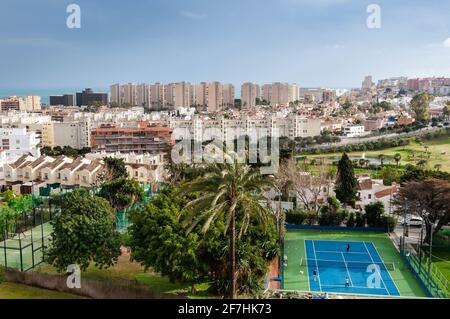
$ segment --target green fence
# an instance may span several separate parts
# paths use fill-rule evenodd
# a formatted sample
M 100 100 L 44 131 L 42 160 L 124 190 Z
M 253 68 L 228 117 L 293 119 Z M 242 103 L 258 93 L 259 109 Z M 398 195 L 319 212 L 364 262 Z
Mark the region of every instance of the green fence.
M 436 282 L 435 278 L 432 274 L 428 272 L 428 268 L 425 263 L 425 259 L 420 259 L 414 251 L 410 250 L 406 250 L 401 253 L 404 259 L 410 268 L 414 273 L 424 288 L 428 293 L 430 297 L 439 298 L 448 298 L 447 293 L 442 289 L 441 285 Z
M 21 271 L 27 271 L 33 269 L 44 261 L 45 249 L 50 239 L 50 235 L 52 230 L 49 222 L 52 215 L 49 199 L 38 198 L 33 200 L 33 208 L 15 215 L 12 219 L 4 219 L 2 225 L 0 225 L 0 266 L 17 269 Z

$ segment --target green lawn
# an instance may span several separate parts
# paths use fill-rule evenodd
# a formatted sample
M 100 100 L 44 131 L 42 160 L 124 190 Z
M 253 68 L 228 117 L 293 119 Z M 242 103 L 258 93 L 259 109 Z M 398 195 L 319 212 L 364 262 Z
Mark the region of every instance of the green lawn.
M 443 240 L 439 238 L 436 238 L 432 241 L 434 242 L 433 249 L 433 260 L 432 258 L 433 263 L 445 277 L 448 282 L 450 282 L 450 242 Z M 441 283 L 441 286 L 450 298 L 450 286 L 444 287 L 443 288 Z M 425 249 L 425 254 L 427 254 L 429 250 Z M 440 281 L 435 277 L 436 282 Z M 424 259 L 424 264 L 426 261 Z
M 206 283 L 201 283 L 195 286 L 196 290 L 197 290 L 195 294 L 191 294 L 191 288 L 188 284 L 178 283 L 171 283 L 167 277 L 163 277 L 151 271 L 145 271 L 143 267 L 137 263 L 129 261 L 129 257 L 123 256 L 119 258 L 118 263 L 109 269 L 100 269 L 92 265 L 84 272 L 82 272 L 82 278 L 97 281 L 111 283 L 117 285 L 128 285 L 133 282 L 137 282 L 145 285 L 150 290 L 154 292 L 185 295 L 189 298 L 215 298 L 216 296 L 210 294 L 208 291 L 210 284 Z M 51 274 L 57 274 L 56 270 L 51 265 L 45 264 L 38 269 L 38 271 Z
M 63 293 L 42 289 L 37 288 L 24 285 L 6 282 L 2 282 L 4 283 L 0 283 L 0 299 L 80 299 L 80 296 Z
M 387 235 L 383 233 L 344 231 L 316 231 L 303 230 L 299 231 L 288 231 L 285 240 L 285 254 L 288 258 L 288 265 L 284 271 L 284 289 L 288 290 L 309 291 L 309 282 L 307 272 L 301 273 L 300 262 L 294 262 L 306 257 L 304 242 L 306 240 L 327 240 L 371 242 L 376 246 L 380 255 L 384 262 L 395 263 L 398 267 L 394 270 L 389 270 L 390 274 L 398 287 L 401 296 L 408 297 L 426 297 L 426 293 L 414 276 L 407 268 L 400 255 Z
M 349 156 L 359 158 L 365 153 L 366 158 L 378 158 L 379 154 L 383 154 L 393 162 L 394 155 L 398 153 L 402 155 L 401 165 L 412 164 L 417 164 L 420 160 L 424 159 L 428 161 L 427 168 L 430 169 L 434 169 L 435 165 L 438 164 L 442 165 L 442 171 L 450 172 L 450 136 L 444 136 L 437 139 L 429 141 L 424 141 L 422 145 L 415 143 L 405 146 L 390 148 L 382 150 L 361 152 L 353 152 L 349 153 Z M 341 153 L 329 153 L 331 154 L 307 155 L 308 159 L 326 158 L 331 160 L 341 156 Z M 425 146 L 428 146 L 428 152 L 431 152 L 430 156 L 425 154 Z

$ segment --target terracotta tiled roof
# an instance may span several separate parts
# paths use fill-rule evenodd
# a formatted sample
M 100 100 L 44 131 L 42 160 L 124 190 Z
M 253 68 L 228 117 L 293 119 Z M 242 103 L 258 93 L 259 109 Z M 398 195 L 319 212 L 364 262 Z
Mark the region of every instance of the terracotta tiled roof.
M 23 164 L 27 160 L 28 156 L 29 155 L 25 155 L 21 156 L 18 160 L 15 160 L 17 161 L 8 165 L 13 168 L 17 168 Z
M 371 190 L 372 188 L 372 180 L 370 179 L 363 179 L 365 180 L 359 181 L 359 190 Z
M 393 187 L 388 188 L 384 190 L 380 191 L 376 193 L 375 192 L 375 197 L 378 199 L 388 196 L 392 195 L 398 192 L 398 188 L 397 186 L 393 186 Z
M 34 168 L 38 167 L 40 165 L 45 162 L 46 158 L 45 156 L 42 156 L 36 160 L 33 163 L 32 161 L 31 167 Z

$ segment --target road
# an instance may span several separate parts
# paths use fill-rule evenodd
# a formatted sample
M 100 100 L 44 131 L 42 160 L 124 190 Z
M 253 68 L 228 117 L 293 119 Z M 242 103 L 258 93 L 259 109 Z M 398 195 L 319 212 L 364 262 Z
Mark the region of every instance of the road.
M 442 128 L 432 127 L 427 127 L 420 130 L 408 133 L 401 133 L 399 134 L 395 133 L 383 135 L 367 137 L 353 138 L 341 137 L 341 142 L 337 143 L 330 143 L 321 145 L 313 146 L 302 149 L 302 151 L 313 149 L 327 149 L 332 147 L 336 147 L 350 145 L 355 145 L 375 141 L 382 139 L 396 138 L 407 137 L 413 137 L 442 130 Z

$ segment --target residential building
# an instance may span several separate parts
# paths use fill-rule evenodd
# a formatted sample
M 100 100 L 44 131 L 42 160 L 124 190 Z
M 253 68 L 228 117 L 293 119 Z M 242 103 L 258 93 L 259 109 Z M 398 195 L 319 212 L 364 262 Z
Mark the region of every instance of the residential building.
M 257 100 L 261 95 L 260 91 L 260 87 L 258 84 L 248 83 L 244 83 L 243 85 L 242 83 L 241 91 L 242 109 L 253 110 L 256 108 L 257 104 Z
M 41 110 L 41 96 L 26 96 L 22 97 L 12 96 L 0 101 L 1 109 L 2 112 L 17 111 L 28 112 L 32 112 Z
M 167 127 L 157 126 L 152 126 L 148 121 L 144 121 L 125 127 L 123 125 L 105 124 L 91 130 L 91 146 L 93 151 L 104 151 L 108 153 L 127 153 L 131 152 L 140 154 L 147 153 L 154 155 L 159 154 L 167 154 L 170 150 L 173 144 L 172 137 L 172 129 Z
M 0 128 L 0 137 L 1 139 L 0 150 L 4 151 L 7 157 L 17 157 L 26 154 L 30 154 L 33 156 L 40 157 L 40 150 L 38 146 L 40 142 L 38 138 L 36 132 L 28 133 L 26 128 Z
M 62 122 L 53 122 L 53 147 L 60 146 L 60 147 L 69 146 L 75 149 L 81 149 L 86 147 L 90 147 L 91 143 L 91 120 L 86 120 L 84 121 Z
M 364 135 L 365 131 L 365 127 L 362 125 L 348 125 L 343 127 L 343 135 L 347 137 L 358 137 Z
M 95 104 L 107 105 L 108 103 L 108 94 L 106 93 L 97 93 L 92 90 L 93 89 L 88 88 L 84 90 L 84 91 L 76 93 L 76 104 L 78 107 L 85 106 L 91 106 Z
M 66 94 L 67 95 L 57 96 L 50 96 L 49 98 L 49 102 L 50 106 L 75 106 L 75 97 L 74 95 Z

